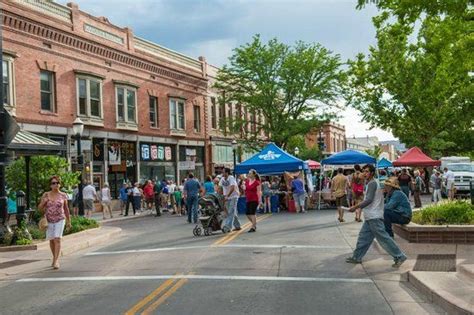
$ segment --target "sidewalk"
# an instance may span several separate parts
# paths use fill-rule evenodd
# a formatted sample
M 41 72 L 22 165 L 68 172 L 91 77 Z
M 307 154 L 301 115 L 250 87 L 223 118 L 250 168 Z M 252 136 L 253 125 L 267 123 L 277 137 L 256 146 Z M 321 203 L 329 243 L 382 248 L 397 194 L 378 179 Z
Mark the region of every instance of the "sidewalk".
M 94 212 L 92 215 L 92 219 L 98 221 L 101 225 L 104 224 L 120 221 L 140 218 L 146 216 L 151 216 L 155 215 L 155 211 L 143 210 L 139 212 L 137 212 L 135 216 L 133 213 L 133 210 L 129 210 L 129 215 L 127 216 L 121 215 L 121 210 L 111 212 L 113 213 L 113 218 L 110 218 L 110 214 L 106 214 L 106 218 L 104 221 L 103 217 L 103 213 L 101 212 Z
M 408 282 L 424 295 L 428 301 L 441 307 L 450 314 L 474 314 L 474 245 L 448 244 L 430 244 L 410 243 L 395 235 L 396 242 L 407 255 L 408 259 L 399 270 L 391 268 L 392 259 L 375 241 L 363 261 L 363 268 L 373 277 L 376 282 L 382 280 L 397 280 L 401 282 Z M 412 271 L 419 260 L 419 255 L 455 255 L 456 271 L 450 272 L 432 271 L 428 269 L 436 269 L 441 267 L 442 261 L 434 261 L 429 265 L 424 264 L 426 271 Z M 355 247 L 361 224 L 352 221 L 352 215 L 347 216 L 347 222 L 339 225 L 341 231 L 351 247 Z M 384 291 L 381 286 L 384 295 Z

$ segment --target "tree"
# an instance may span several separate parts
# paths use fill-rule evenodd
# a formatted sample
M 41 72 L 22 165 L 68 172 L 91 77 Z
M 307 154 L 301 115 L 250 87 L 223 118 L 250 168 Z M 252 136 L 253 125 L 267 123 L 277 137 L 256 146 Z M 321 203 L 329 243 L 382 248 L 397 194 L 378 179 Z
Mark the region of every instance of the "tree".
M 67 160 L 65 158 L 54 156 L 32 156 L 30 162 L 31 199 L 34 206 L 44 192 L 50 189 L 49 184 L 49 180 L 51 176 L 56 175 L 61 178 L 62 186 L 63 189 L 70 190 L 75 185 L 79 183 L 79 172 L 69 172 Z M 26 192 L 26 184 L 25 161 L 22 156 L 7 167 L 6 176 L 6 181 L 10 189 L 14 191 L 22 190 Z
M 294 154 L 296 148 L 300 149 L 297 157 L 302 160 L 314 160 L 319 161 L 323 158 L 321 152 L 318 148 L 317 145 L 313 147 L 307 147 L 305 141 L 305 137 L 302 135 L 296 135 L 289 139 L 286 148 L 290 154 Z
M 260 37 L 256 35 L 251 43 L 246 44 L 234 49 L 234 53 L 229 59 L 229 65 L 225 66 L 219 71 L 215 87 L 223 92 L 219 100 L 221 104 L 236 104 L 237 108 L 242 108 L 241 112 L 226 120 L 222 127 L 225 130 L 229 129 L 231 133 L 240 134 L 244 145 L 255 149 L 261 147 L 264 139 L 263 135 L 269 136 L 278 145 L 284 148 L 292 136 L 305 134 L 314 127 L 318 128 L 322 121 L 333 116 L 336 105 L 336 101 L 341 92 L 340 88 L 344 75 L 340 68 L 340 57 L 318 44 L 307 44 L 299 41 L 292 47 L 272 39 L 267 44 L 262 43 Z M 252 117 L 249 122 L 244 112 L 250 113 Z
M 449 0 L 426 1 L 422 0 L 391 0 L 367 1 L 359 0 L 359 8 L 370 2 L 376 2 L 381 14 L 373 19 L 376 30 L 377 45 L 369 48 L 370 53 L 366 56 L 360 53 L 354 60 L 349 61 L 348 80 L 346 95 L 348 104 L 361 111 L 363 119 L 372 126 L 390 130 L 397 137 L 408 146 L 418 146 L 428 153 L 436 157 L 445 155 L 460 154 L 471 151 L 474 144 L 474 132 L 473 128 L 474 114 L 473 98 L 474 92 L 472 71 L 474 56 L 472 31 L 473 27 L 472 15 L 467 8 L 467 1 Z
M 383 151 L 381 147 L 382 146 L 377 145 L 372 148 L 374 149 L 369 149 L 365 150 L 366 153 L 371 156 L 377 159 L 379 159 L 379 157 Z

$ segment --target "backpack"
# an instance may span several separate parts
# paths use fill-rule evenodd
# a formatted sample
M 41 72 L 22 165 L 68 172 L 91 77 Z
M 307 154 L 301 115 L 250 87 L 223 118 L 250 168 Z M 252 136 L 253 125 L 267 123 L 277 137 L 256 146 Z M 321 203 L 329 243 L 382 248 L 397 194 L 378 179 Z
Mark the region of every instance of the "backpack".
M 169 191 L 167 186 L 165 186 L 164 188 L 163 186 L 162 193 L 167 194 L 169 194 Z

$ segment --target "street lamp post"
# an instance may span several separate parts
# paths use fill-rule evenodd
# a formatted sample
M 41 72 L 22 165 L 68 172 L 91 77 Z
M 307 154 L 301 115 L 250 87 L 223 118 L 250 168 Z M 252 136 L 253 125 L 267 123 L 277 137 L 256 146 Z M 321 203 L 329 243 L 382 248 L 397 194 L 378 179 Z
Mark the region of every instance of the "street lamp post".
M 83 193 L 83 181 L 82 177 L 83 169 L 82 171 L 83 165 L 83 160 L 81 144 L 81 139 L 84 128 L 84 124 L 80 118 L 76 118 L 76 119 L 73 123 L 73 131 L 76 139 L 77 149 L 77 163 L 80 173 L 79 177 L 78 194 L 77 198 L 79 214 L 80 216 L 84 216 Z
M 237 162 L 236 156 L 236 152 L 237 146 L 238 144 L 236 140 L 235 139 L 231 142 L 233 154 L 233 173 L 235 177 L 235 170 Z
M 295 147 L 294 152 L 296 157 L 297 156 L 298 156 L 300 151 L 298 147 Z

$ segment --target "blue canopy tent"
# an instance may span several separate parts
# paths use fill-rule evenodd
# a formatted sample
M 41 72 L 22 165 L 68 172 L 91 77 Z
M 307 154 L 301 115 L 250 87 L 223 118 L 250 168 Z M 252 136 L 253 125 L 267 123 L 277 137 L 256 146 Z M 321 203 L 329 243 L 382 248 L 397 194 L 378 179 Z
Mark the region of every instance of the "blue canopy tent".
M 242 174 L 246 173 L 251 169 L 255 169 L 260 175 L 278 175 L 282 174 L 286 171 L 290 172 L 303 171 L 307 172 L 309 169 L 307 163 L 297 158 L 278 147 L 273 143 L 268 143 L 261 151 L 245 161 L 237 165 L 235 169 L 236 174 Z
M 376 164 L 376 159 L 368 154 L 359 151 L 351 150 L 347 150 L 340 152 L 333 155 L 328 158 L 322 160 L 321 163 L 323 165 L 342 165 L 365 164 Z
M 390 161 L 385 158 L 383 158 L 377 162 L 377 168 L 388 168 L 393 166 L 393 165 Z

